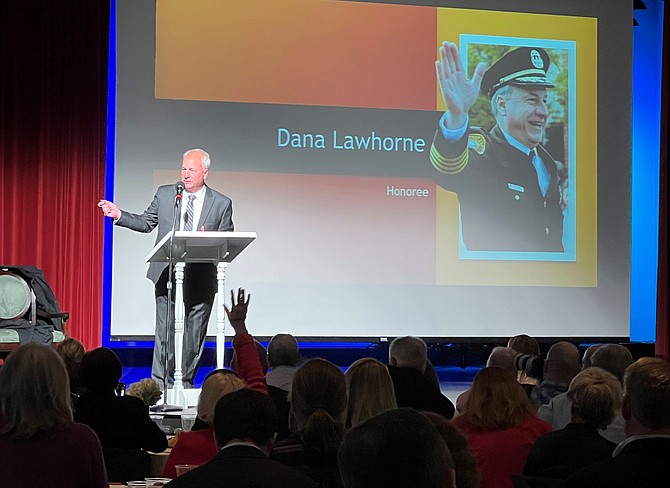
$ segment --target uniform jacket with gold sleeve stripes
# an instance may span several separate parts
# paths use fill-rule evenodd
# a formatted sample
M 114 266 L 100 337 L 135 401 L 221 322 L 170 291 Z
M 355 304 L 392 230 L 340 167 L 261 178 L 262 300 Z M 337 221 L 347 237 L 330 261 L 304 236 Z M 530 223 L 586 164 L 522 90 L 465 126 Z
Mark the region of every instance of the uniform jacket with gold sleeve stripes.
M 463 239 L 469 251 L 562 252 L 563 214 L 561 204 L 561 194 L 555 161 L 542 146 L 537 146 L 536 150 L 547 170 L 550 178 L 546 196 L 542 194 L 531 158 L 508 143 L 499 127 L 495 126 L 489 134 L 479 128 L 471 127 L 461 139 L 455 142 L 447 141 L 438 127 L 431 149 L 430 159 L 434 169 L 434 179 L 438 185 L 457 194 L 460 206 Z

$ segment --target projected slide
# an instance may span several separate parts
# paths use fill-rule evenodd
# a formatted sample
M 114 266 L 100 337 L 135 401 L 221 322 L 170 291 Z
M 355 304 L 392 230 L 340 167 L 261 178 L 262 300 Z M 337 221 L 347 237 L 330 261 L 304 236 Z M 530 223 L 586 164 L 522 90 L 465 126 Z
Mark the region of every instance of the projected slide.
M 599 36 L 607 35 L 606 22 L 594 15 L 476 10 L 472 5 L 447 7 L 325 0 L 207 1 L 118 1 L 116 15 L 116 122 L 114 200 L 122 208 L 137 213 L 146 209 L 158 185 L 178 182 L 182 153 L 193 146 L 207 150 L 213 159 L 206 184 L 232 198 L 236 231 L 255 231 L 259 238 L 228 267 L 228 286 L 245 286 L 254 296 L 254 335 L 269 336 L 285 331 L 307 338 L 371 338 L 412 334 L 427 337 L 502 337 L 524 332 L 547 336 L 628 336 L 627 249 L 599 248 L 599 239 L 611 232 L 601 224 L 602 211 L 623 195 L 599 184 L 600 165 L 598 84 L 601 69 L 609 69 L 597 47 Z M 113 228 L 110 334 L 115 340 L 153 336 L 153 288 L 141 270 L 155 237 Z M 630 228 L 624 212 L 604 219 L 627 236 Z M 608 172 L 625 180 L 630 159 L 608 163 Z M 456 54 L 447 59 L 439 47 L 451 42 Z M 624 139 L 617 141 L 622 155 L 628 148 Z M 532 2 L 543 9 L 550 2 Z

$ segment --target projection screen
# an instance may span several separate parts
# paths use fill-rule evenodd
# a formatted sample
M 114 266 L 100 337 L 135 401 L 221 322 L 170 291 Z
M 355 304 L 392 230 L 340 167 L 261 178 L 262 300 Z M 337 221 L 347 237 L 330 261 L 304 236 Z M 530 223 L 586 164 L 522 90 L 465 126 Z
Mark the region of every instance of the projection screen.
M 255 336 L 264 337 L 287 331 L 303 339 L 363 339 L 413 335 L 429 338 L 486 338 L 528 333 L 538 337 L 629 337 L 629 309 L 631 117 L 631 1 L 520 1 L 366 2 L 323 0 L 154 0 L 116 0 L 113 52 L 116 81 L 113 86 L 114 132 L 111 199 L 122 209 L 139 214 L 148 206 L 158 186 L 179 181 L 182 153 L 191 148 L 204 148 L 213 158 L 206 184 L 232 198 L 236 231 L 256 231 L 258 238 L 227 267 L 227 288 L 245 287 L 252 295 L 248 324 Z M 469 126 L 481 127 L 481 134 L 468 136 L 469 160 L 433 157 L 445 104 L 437 83 L 435 63 L 443 40 L 456 44 L 468 79 L 480 61 L 489 67 L 507 52 L 525 48 L 548 53 L 546 116 L 542 130 L 543 162 L 553 164 L 548 179 L 555 178 L 561 225 L 557 247 L 550 250 L 533 244 L 500 244 L 503 235 L 511 234 L 508 216 L 530 196 L 530 189 L 513 179 L 505 180 L 504 202 L 472 213 L 465 201 L 492 199 L 487 183 L 476 181 L 469 197 L 446 184 L 438 166 L 472 164 L 493 147 L 486 134 L 496 122 L 488 96 L 481 92 L 469 113 Z M 154 325 L 154 286 L 145 276 L 145 259 L 156 237 L 109 225 L 108 316 L 110 340 L 151 339 Z M 471 238 L 473 226 L 490 238 L 491 245 L 478 246 Z M 216 330 L 213 316 L 209 332 Z

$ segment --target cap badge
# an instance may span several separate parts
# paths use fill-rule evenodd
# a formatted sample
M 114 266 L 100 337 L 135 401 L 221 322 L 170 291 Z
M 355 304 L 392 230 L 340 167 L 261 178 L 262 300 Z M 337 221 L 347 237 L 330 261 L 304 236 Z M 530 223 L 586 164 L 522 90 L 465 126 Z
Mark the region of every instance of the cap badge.
M 543 69 L 544 65 L 544 64 L 543 60 L 540 54 L 537 50 L 533 49 L 532 51 L 531 49 L 530 55 L 531 61 L 534 67 L 539 69 Z

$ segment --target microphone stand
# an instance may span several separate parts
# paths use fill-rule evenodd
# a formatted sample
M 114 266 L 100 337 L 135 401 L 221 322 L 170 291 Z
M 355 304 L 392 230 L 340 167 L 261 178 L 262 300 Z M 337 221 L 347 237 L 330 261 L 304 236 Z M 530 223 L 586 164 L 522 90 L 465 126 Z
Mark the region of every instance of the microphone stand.
M 172 225 L 170 235 L 168 257 L 169 258 L 167 288 L 167 297 L 165 331 L 165 345 L 163 353 L 164 365 L 163 379 L 164 395 L 164 404 L 153 406 L 149 409 L 153 412 L 160 412 L 179 411 L 183 409 L 178 406 L 167 404 L 167 379 L 169 372 L 169 350 L 171 343 L 170 325 L 173 319 L 173 243 L 175 230 L 181 204 L 183 188 L 179 184 L 176 189 L 177 193 L 175 199 Z

